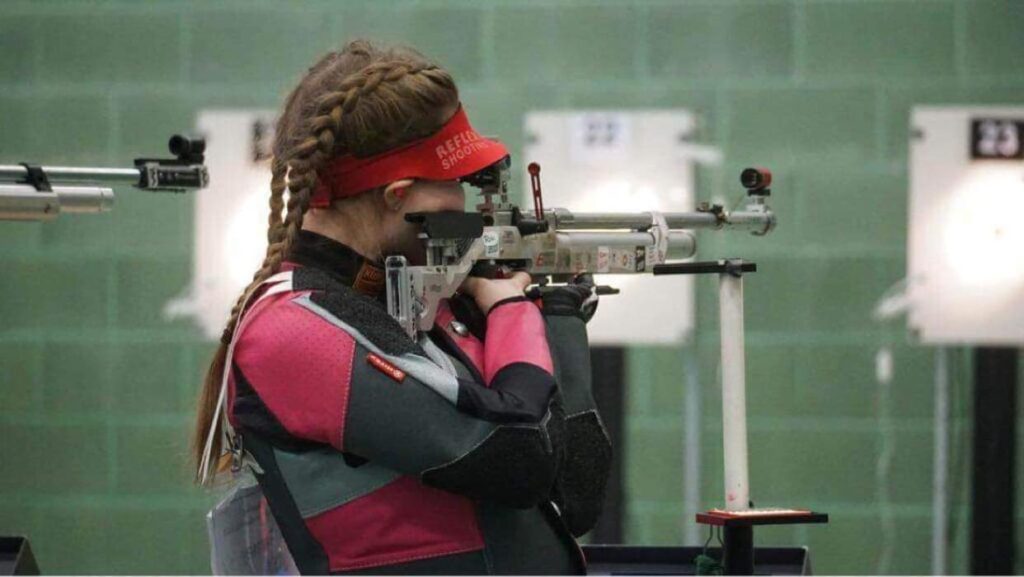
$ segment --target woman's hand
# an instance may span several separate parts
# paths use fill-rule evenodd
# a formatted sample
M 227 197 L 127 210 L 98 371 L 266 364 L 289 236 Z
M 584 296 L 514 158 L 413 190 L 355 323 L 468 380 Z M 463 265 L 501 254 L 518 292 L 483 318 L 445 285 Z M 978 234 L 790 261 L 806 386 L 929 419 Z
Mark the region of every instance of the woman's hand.
M 532 282 L 529 273 L 518 271 L 508 278 L 502 279 L 487 279 L 479 277 L 467 277 L 460 287 L 461 291 L 473 297 L 480 310 L 486 315 L 494 304 L 505 299 L 520 296 L 524 296 L 526 287 Z

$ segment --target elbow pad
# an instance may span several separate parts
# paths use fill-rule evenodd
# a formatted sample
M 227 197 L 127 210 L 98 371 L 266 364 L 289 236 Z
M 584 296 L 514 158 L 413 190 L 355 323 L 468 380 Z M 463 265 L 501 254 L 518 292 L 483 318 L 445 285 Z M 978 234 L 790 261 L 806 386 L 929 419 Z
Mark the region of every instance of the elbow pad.
M 604 497 L 610 471 L 612 448 L 598 413 L 594 410 L 568 418 L 565 427 L 565 442 L 566 450 L 562 469 L 557 479 L 553 496 L 571 533 L 577 538 L 593 529 L 602 513 Z
M 562 459 L 565 430 L 563 410 L 559 404 L 553 401 L 543 419 L 533 424 L 502 425 L 496 428 L 480 443 L 466 454 L 451 462 L 425 471 L 421 477 L 425 484 L 478 499 L 492 501 L 515 508 L 529 508 L 549 499 Z

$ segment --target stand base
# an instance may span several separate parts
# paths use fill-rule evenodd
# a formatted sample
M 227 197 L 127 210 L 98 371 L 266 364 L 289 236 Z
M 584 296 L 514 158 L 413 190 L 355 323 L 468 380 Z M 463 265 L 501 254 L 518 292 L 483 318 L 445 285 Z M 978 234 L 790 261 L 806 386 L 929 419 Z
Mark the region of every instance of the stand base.
M 754 551 L 753 526 L 760 525 L 828 523 L 828 515 L 805 510 L 785 509 L 757 509 L 738 511 L 729 511 L 714 509 L 705 513 L 697 513 L 697 523 L 723 527 L 724 547 L 723 557 L 724 575 L 754 575 Z

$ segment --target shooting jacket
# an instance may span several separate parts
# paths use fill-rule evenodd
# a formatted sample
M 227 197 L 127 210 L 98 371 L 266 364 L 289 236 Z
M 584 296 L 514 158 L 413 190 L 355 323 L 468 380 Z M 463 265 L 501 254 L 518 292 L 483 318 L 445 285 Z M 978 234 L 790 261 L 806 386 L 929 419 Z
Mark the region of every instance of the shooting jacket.
M 590 530 L 597 521 L 609 469 L 610 445 L 591 396 L 589 352 L 584 321 L 576 315 L 543 316 L 538 304 L 521 297 L 498 302 L 485 318 L 468 297 L 442 301 L 433 330 L 414 341 L 386 311 L 384 295 L 365 285 L 365 261 L 347 246 L 304 230 L 286 268 L 292 270 L 290 285 L 273 289 L 243 314 L 228 389 L 229 419 L 244 448 L 258 464 L 257 478 L 299 570 L 304 574 L 351 573 L 424 574 L 568 574 L 585 572 L 585 561 L 574 538 Z

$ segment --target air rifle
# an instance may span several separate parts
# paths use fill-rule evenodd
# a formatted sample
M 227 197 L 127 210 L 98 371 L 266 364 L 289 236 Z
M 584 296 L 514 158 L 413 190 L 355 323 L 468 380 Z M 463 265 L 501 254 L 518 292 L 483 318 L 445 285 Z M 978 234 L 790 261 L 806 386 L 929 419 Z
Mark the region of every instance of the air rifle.
M 190 139 L 180 135 L 173 135 L 168 144 L 170 151 L 175 157 L 161 159 L 141 158 L 135 159 L 133 168 L 106 168 L 43 166 L 36 164 L 0 165 L 0 220 L 41 221 L 53 220 L 62 213 L 97 213 L 111 211 L 114 201 L 114 193 L 110 185 L 121 183 L 130 184 L 142 190 L 154 192 L 182 192 L 206 187 L 209 182 L 208 171 L 204 164 L 205 141 L 201 139 Z
M 722 206 L 703 203 L 693 212 L 580 213 L 561 208 L 544 209 L 540 181 L 540 166 L 533 162 L 529 167 L 534 206 L 529 215 L 508 199 L 509 161 L 508 157 L 462 180 L 479 190 L 482 201 L 473 212 L 410 213 L 405 219 L 421 226 L 420 236 L 426 247 L 425 265 L 413 267 L 404 256 L 389 256 L 385 261 L 388 311 L 412 337 L 433 327 L 439 301 L 452 297 L 467 276 L 501 277 L 513 270 L 526 270 L 539 285 L 540 292 L 583 273 L 633 274 L 654 273 L 660 267 L 692 256 L 697 249 L 693 229 L 744 230 L 762 236 L 773 230 L 776 220 L 766 201 L 770 194 L 771 174 L 767 169 L 749 168 L 741 172 L 741 183 L 747 191 L 747 205 L 739 211 L 726 211 Z M 598 287 L 598 294 L 613 294 L 618 291 L 609 287 Z

